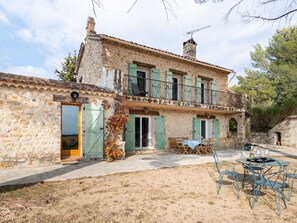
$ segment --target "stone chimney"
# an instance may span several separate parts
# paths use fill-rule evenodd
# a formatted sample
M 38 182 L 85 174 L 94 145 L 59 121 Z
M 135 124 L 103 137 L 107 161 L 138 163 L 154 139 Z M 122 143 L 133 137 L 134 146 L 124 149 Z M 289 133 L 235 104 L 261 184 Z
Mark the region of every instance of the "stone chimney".
M 86 35 L 91 35 L 96 34 L 95 27 L 95 23 L 96 25 L 94 18 L 92 17 L 88 17 L 86 28 Z
M 193 39 L 192 37 L 191 39 L 190 39 L 183 43 L 183 56 L 193 58 L 191 59 L 196 59 L 196 48 L 197 44 Z

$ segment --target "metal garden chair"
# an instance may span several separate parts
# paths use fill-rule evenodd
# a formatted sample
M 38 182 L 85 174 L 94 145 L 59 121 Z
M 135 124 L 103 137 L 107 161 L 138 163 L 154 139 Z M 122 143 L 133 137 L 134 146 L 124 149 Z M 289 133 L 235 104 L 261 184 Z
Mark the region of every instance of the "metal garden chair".
M 247 159 L 251 158 L 251 153 L 255 152 L 250 150 L 252 149 L 252 146 L 250 145 L 246 145 L 248 146 L 243 146 L 241 149 L 241 158 L 245 158 Z M 243 165 L 244 172 L 243 176 L 242 185 L 243 190 L 244 188 L 246 183 L 248 179 L 249 174 L 250 170 L 249 172 L 249 166 L 245 165 Z M 263 169 L 262 167 L 258 166 L 253 166 L 253 170 L 256 171 L 262 171 Z M 250 180 L 252 180 L 251 178 Z
M 280 198 L 282 199 L 286 209 L 287 205 L 286 204 L 286 198 L 284 194 L 284 189 L 286 185 L 286 176 L 284 173 L 284 177 L 282 181 L 280 176 L 283 172 L 283 167 L 279 161 L 275 160 L 277 164 L 277 165 L 268 170 L 266 170 L 265 163 L 262 163 L 258 165 L 258 166 L 262 167 L 263 171 L 258 171 L 254 168 L 252 164 L 249 165 L 249 169 L 252 173 L 252 177 L 254 182 L 252 191 L 250 194 L 251 197 L 253 197 L 251 203 L 251 208 L 253 209 L 255 204 L 258 200 L 261 188 L 263 187 L 266 188 L 270 188 L 273 190 L 276 204 L 277 212 L 278 215 L 282 214 L 281 213 L 280 202 Z
M 286 176 L 288 181 L 287 182 L 289 186 L 288 191 L 288 195 L 287 199 L 290 201 L 293 188 L 294 180 L 296 180 L 297 178 L 297 169 L 295 168 L 288 168 L 287 170 L 289 171 L 285 173 Z
M 213 148 L 212 153 L 212 154 L 214 158 L 216 165 L 217 171 L 219 175 L 218 186 L 218 187 L 217 191 L 218 195 L 221 189 L 223 178 L 223 176 L 228 176 L 233 178 L 235 182 L 235 187 L 237 196 L 239 199 L 239 190 L 240 192 L 239 186 L 239 182 L 238 177 L 239 179 L 239 173 L 235 171 L 235 169 L 234 165 L 230 163 L 228 164 L 227 165 L 226 169 L 223 170 L 221 169 L 222 165 L 219 160 L 216 152 Z

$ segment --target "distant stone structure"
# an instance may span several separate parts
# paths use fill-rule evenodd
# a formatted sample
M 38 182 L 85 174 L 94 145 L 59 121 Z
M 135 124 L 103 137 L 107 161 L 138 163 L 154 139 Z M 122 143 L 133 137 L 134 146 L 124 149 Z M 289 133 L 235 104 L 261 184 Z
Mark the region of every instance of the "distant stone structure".
M 268 139 L 270 144 L 288 146 L 297 148 L 297 115 L 292 115 L 288 117 L 283 121 L 272 128 L 268 133 L 269 139 Z

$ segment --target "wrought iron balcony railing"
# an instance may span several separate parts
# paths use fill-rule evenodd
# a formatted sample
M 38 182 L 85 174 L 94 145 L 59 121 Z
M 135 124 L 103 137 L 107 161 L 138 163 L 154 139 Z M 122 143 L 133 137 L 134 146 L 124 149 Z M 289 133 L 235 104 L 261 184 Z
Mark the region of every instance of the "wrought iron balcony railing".
M 159 99 L 163 99 L 179 101 L 194 103 L 199 104 L 217 105 L 221 106 L 241 108 L 243 107 L 242 99 L 242 95 L 234 93 L 228 92 L 219 91 L 203 88 L 195 87 L 187 85 L 178 84 L 162 81 L 140 77 L 132 77 L 127 75 L 125 76 L 123 94 L 131 96 L 145 97 Z

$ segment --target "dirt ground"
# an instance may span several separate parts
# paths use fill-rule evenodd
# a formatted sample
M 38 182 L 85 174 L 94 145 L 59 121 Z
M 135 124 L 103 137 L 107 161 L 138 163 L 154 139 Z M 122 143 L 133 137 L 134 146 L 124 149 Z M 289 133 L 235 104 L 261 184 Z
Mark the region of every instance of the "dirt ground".
M 253 210 L 249 206 L 249 188 L 245 191 L 241 190 L 239 200 L 235 195 L 232 180 L 226 179 L 222 188 L 220 195 L 217 195 L 216 182 L 217 174 L 213 163 L 131 173 L 117 174 L 94 178 L 89 178 L 57 182 L 41 183 L 29 185 L 4 187 L 0 187 L 0 222 L 109 222 L 113 223 L 120 222 L 171 222 L 191 222 L 195 223 L 202 222 L 297 222 L 297 183 L 286 210 L 282 204 L 282 216 L 278 216 L 275 211 L 275 204 L 273 195 L 269 189 L 263 191 Z M 281 159 L 290 161 L 292 166 L 297 167 L 296 159 L 282 157 Z M 243 173 L 241 165 L 234 162 L 237 172 Z

